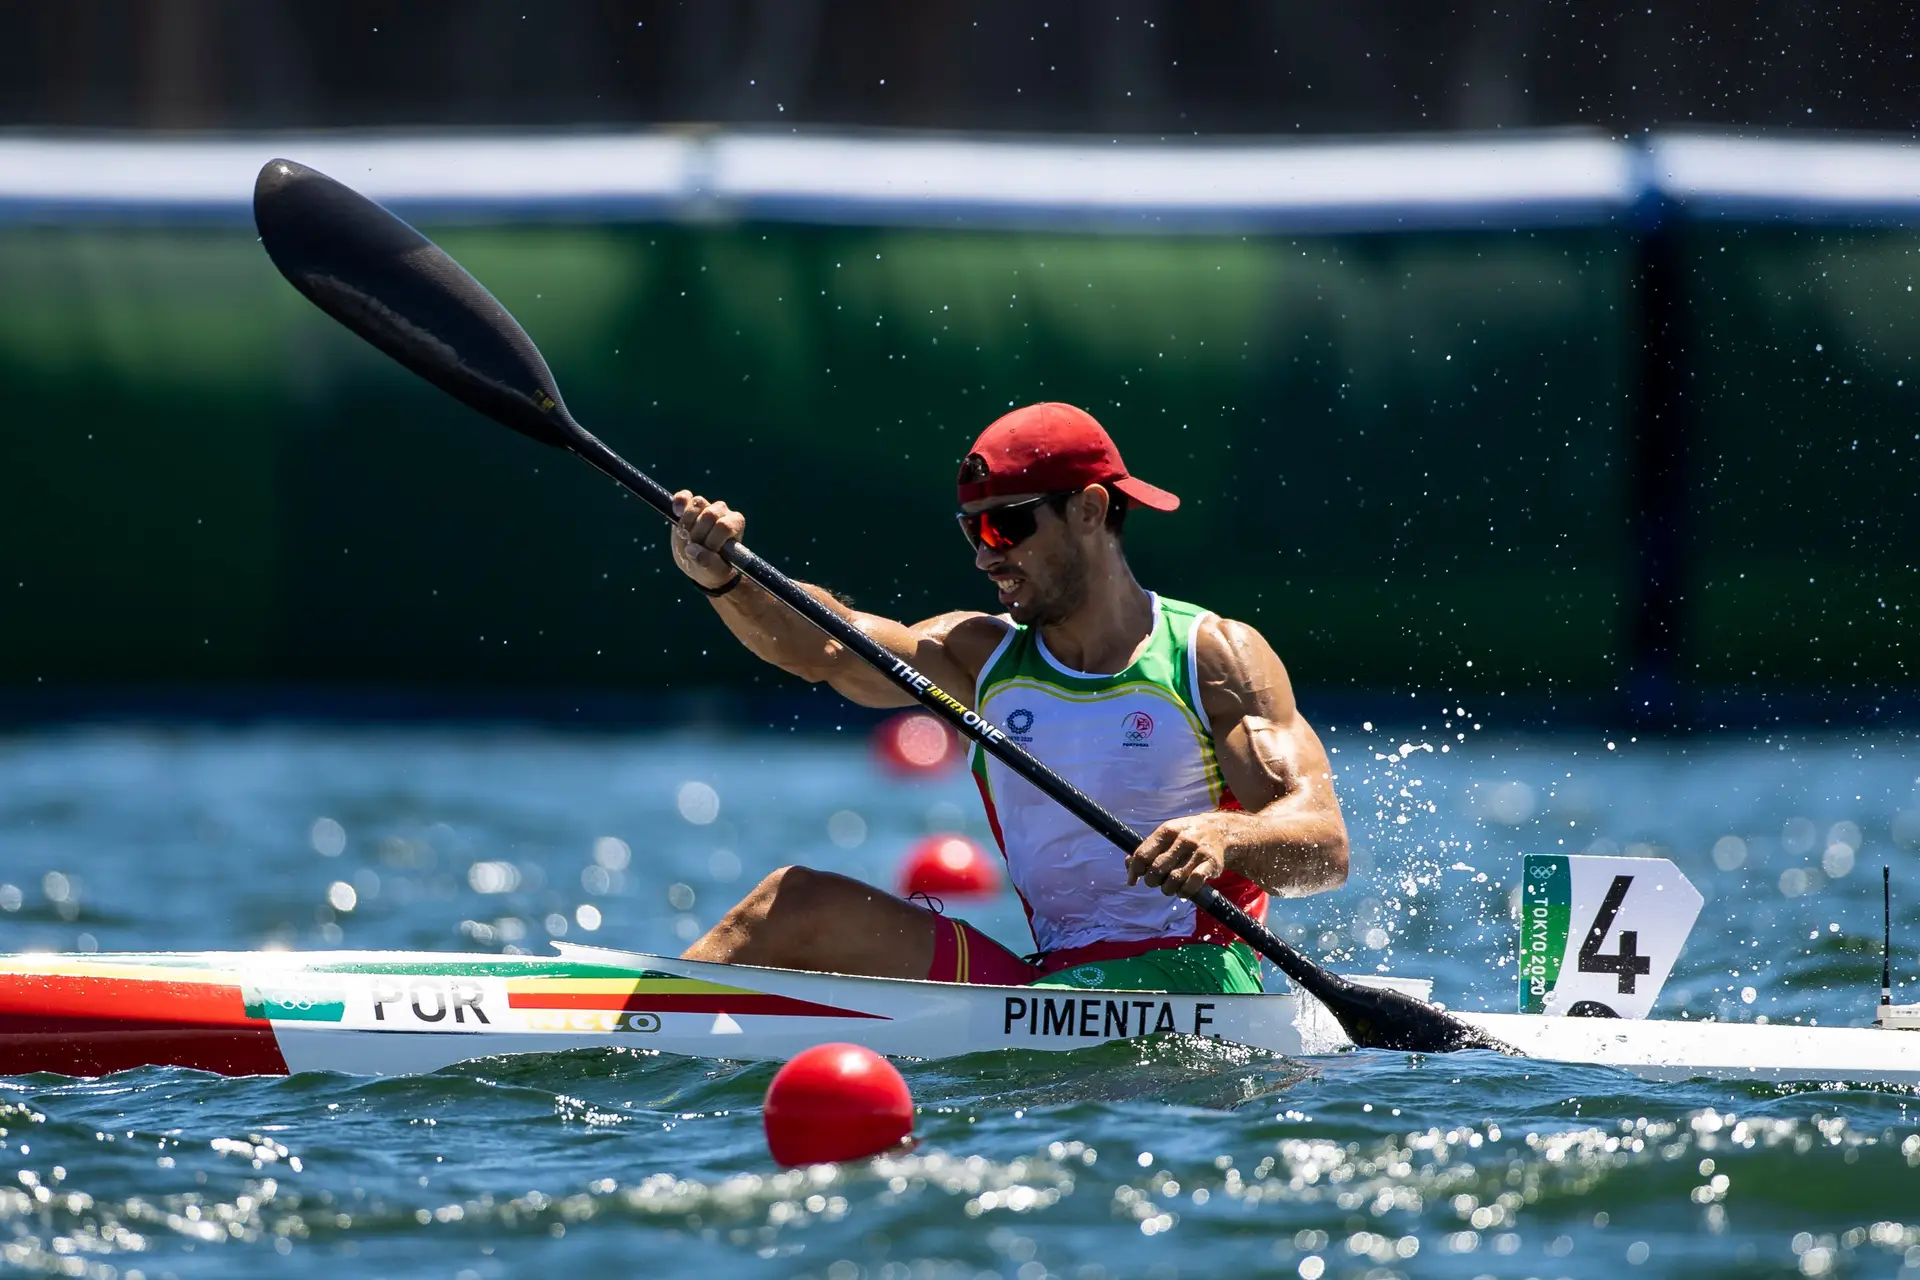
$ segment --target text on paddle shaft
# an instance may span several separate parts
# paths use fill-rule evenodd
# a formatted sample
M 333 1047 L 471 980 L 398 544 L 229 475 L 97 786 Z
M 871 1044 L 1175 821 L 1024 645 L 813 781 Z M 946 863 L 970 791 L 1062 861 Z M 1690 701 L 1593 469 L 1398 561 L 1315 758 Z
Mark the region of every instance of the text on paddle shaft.
M 891 673 L 901 679 L 919 695 L 951 710 L 981 739 L 991 742 L 1005 741 L 1005 733 L 959 702 L 906 662 L 896 659 L 892 663 Z
M 479 982 L 457 979 L 417 979 L 376 983 L 372 992 L 374 1021 L 411 1020 L 429 1023 L 441 1023 L 449 1020 L 461 1024 L 474 1023 L 491 1025 L 491 1021 L 482 1007 L 483 990 Z
M 1022 1027 L 1029 1035 L 1115 1038 L 1165 1033 L 1211 1034 L 1213 1003 L 1199 1002 L 1192 1006 L 1191 1026 L 1180 1025 L 1173 1002 L 1163 1000 L 1033 995 L 1005 997 L 1003 1034 Z

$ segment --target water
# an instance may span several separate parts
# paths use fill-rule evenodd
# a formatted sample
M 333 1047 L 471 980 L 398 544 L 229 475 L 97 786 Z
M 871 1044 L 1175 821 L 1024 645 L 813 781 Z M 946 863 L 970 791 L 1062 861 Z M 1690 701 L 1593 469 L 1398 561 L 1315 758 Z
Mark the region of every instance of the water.
M 1649 1083 L 1608 1071 L 1496 1060 L 1359 1054 L 1303 1063 L 1177 1040 L 908 1065 L 922 1144 L 911 1156 L 785 1173 L 766 1158 L 757 1108 L 772 1068 L 609 1051 L 484 1061 L 413 1079 L 220 1079 L 169 1069 L 81 1082 L 46 1076 L 0 1081 L 0 1268 L 59 1274 L 506 1276 L 567 1267 L 656 1275 L 969 1276 L 1514 1276 L 1920 1274 L 1920 1117 L 1907 1090 Z M 0 950 L 331 946 L 542 950 L 548 936 L 675 952 L 765 870 L 795 860 L 888 882 L 897 853 L 916 834 L 981 825 L 967 780 L 886 781 L 856 743 L 831 738 L 555 737 L 521 731 L 55 732 L 0 739 Z M 1510 892 L 1520 851 L 1651 848 L 1675 859 L 1707 896 L 1701 922 L 1661 1003 L 1694 1016 L 1866 1022 L 1877 995 L 1880 863 L 1895 864 L 1897 937 L 1920 947 L 1920 889 L 1901 844 L 1920 835 L 1916 753 L 1895 736 L 1646 742 L 1594 736 L 1497 740 L 1456 716 L 1426 725 L 1330 732 L 1356 846 L 1356 875 L 1340 895 L 1276 906 L 1275 924 L 1342 968 L 1426 975 L 1455 1007 L 1514 1007 Z M 965 913 L 1004 941 L 1023 942 L 1017 905 L 1005 898 Z

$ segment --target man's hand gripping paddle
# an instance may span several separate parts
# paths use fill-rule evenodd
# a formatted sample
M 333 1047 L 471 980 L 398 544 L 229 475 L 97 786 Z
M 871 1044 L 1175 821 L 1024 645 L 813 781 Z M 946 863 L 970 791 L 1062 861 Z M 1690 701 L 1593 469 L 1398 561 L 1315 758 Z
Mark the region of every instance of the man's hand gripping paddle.
M 500 303 L 443 251 L 387 210 L 326 176 L 293 161 L 275 159 L 261 169 L 254 191 L 254 217 L 266 251 L 292 285 L 329 315 L 422 377 L 479 412 L 542 443 L 573 452 L 671 520 L 671 492 L 620 457 L 571 418 L 538 347 Z M 723 554 L 733 566 L 1125 851 L 1131 853 L 1144 838 L 905 662 L 886 651 L 744 545 L 734 542 Z M 1318 967 L 1209 886 L 1193 899 L 1330 1010 L 1357 1046 L 1433 1053 L 1474 1048 L 1514 1051 L 1457 1017 L 1399 992 L 1360 985 Z

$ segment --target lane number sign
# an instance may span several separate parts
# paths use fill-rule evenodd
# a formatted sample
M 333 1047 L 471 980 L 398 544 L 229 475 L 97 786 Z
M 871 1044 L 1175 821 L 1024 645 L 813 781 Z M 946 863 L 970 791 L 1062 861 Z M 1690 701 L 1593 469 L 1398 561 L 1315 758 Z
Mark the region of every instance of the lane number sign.
M 1569 855 L 1527 855 L 1523 858 L 1519 950 L 1519 1008 L 1522 1013 L 1640 1018 L 1648 1016 L 1697 917 L 1703 898 L 1672 862 L 1665 859 Z

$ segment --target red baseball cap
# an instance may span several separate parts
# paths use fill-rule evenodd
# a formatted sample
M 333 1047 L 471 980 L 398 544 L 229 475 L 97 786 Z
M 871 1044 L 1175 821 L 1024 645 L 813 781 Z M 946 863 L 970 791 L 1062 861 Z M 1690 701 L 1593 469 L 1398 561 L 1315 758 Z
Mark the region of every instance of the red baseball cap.
M 1044 401 L 1017 409 L 992 422 L 980 435 L 960 469 L 958 491 L 962 505 L 993 497 L 1071 491 L 1099 483 L 1125 495 L 1131 502 L 1154 510 L 1174 511 L 1181 501 L 1175 494 L 1130 476 L 1111 437 L 1089 413 L 1068 404 Z

